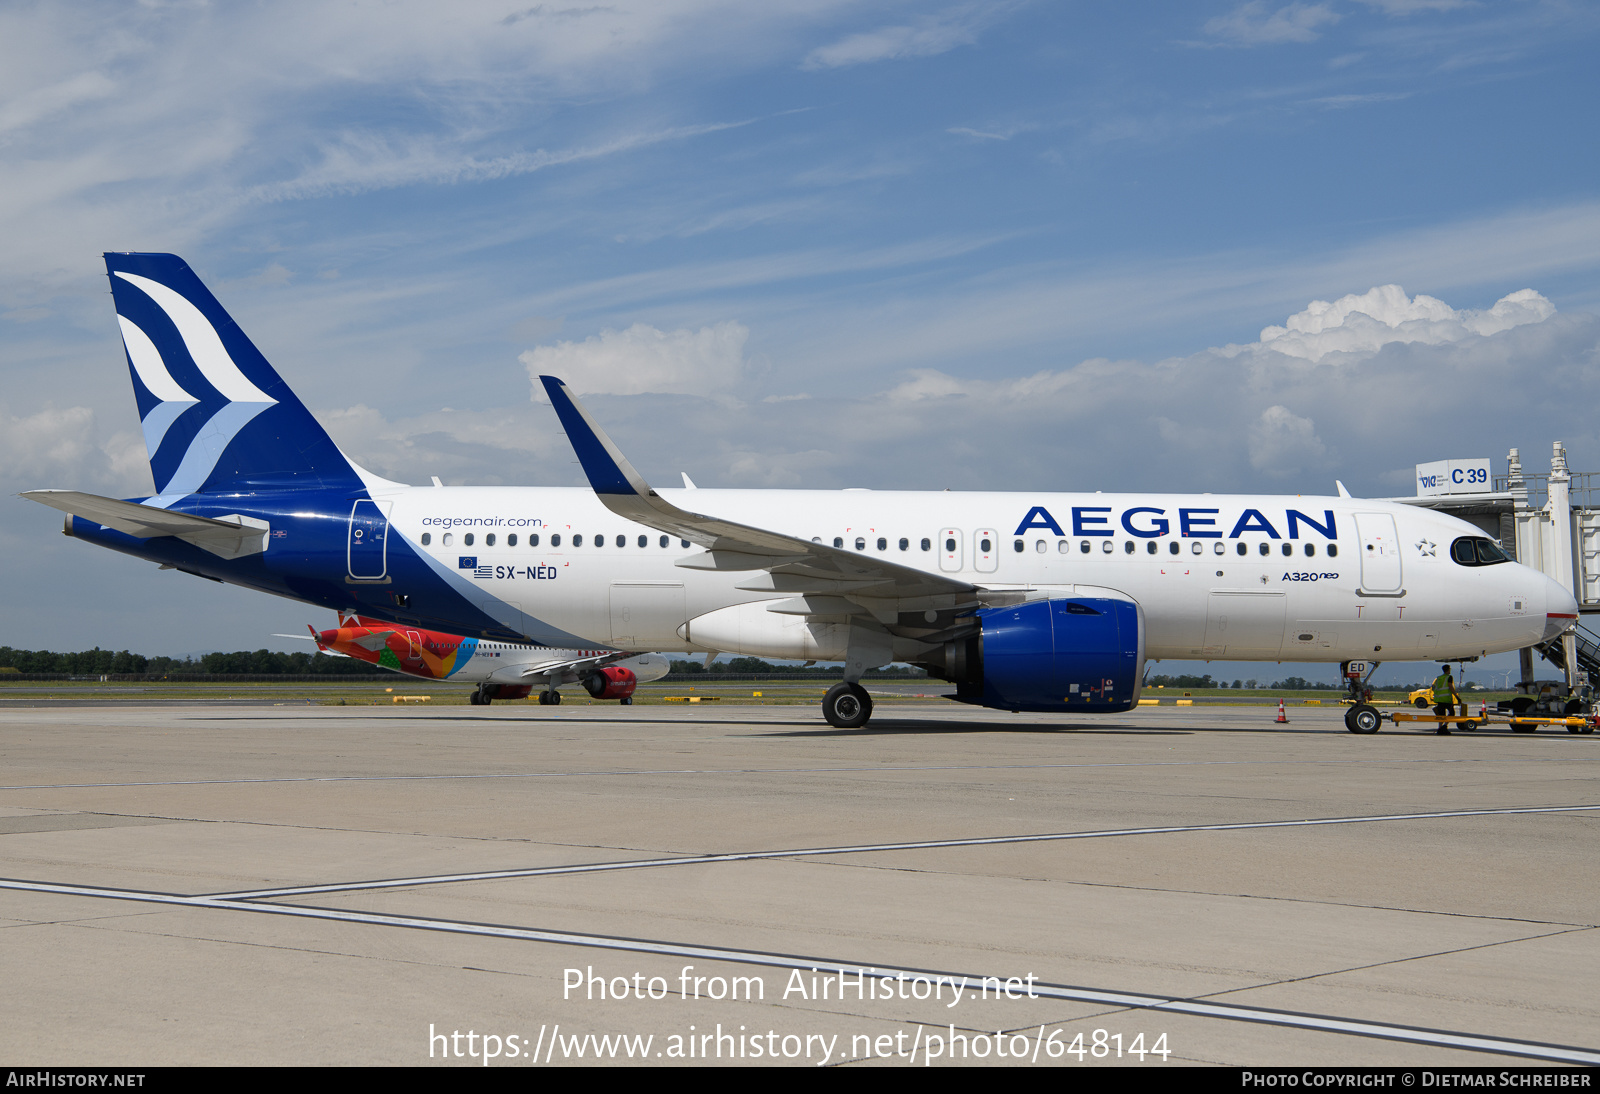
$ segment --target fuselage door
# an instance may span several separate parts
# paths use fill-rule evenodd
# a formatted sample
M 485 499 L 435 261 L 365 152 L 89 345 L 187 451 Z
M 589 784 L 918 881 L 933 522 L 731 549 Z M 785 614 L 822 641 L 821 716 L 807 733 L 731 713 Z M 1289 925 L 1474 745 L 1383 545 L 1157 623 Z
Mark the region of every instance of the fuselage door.
M 974 534 L 974 559 L 975 569 L 979 572 L 992 573 L 997 570 L 999 553 L 999 539 L 994 529 L 979 529 Z
M 413 661 L 419 660 L 422 655 L 422 639 L 420 633 L 416 631 L 407 631 L 406 634 L 409 644 L 408 660 Z
M 1394 592 L 1400 590 L 1402 581 L 1401 554 L 1394 518 L 1391 514 L 1357 513 L 1355 517 L 1361 545 L 1361 589 L 1372 592 Z
M 348 576 L 356 580 L 383 580 L 386 576 L 386 543 L 388 526 L 386 502 L 382 508 L 373 500 L 361 499 L 353 505 L 349 521 L 347 558 Z
M 939 532 L 940 566 L 941 570 L 947 572 L 959 572 L 963 567 L 962 531 L 958 529 L 946 528 Z

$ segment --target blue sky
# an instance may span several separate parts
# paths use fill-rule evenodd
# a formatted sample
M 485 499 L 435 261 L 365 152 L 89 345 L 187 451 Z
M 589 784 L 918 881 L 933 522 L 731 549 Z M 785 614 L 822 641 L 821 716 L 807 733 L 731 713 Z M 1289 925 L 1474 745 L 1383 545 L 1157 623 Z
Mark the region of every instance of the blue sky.
M 1403 493 L 1414 462 L 1523 449 L 1531 467 L 1561 438 L 1580 468 L 1600 468 L 1587 410 L 1600 370 L 1600 166 L 1594 118 L 1600 9 L 1544 0 L 1328 0 L 1322 3 L 658 3 L 629 6 L 506 3 L 7 5 L 0 19 L 0 454 L 6 492 L 46 485 L 134 495 L 149 488 L 99 252 L 160 249 L 183 254 L 354 458 L 393 478 L 471 483 L 569 484 L 575 471 L 528 372 L 565 368 L 645 473 L 667 482 L 686 469 L 700 485 L 1328 491 L 1335 475 L 1360 494 Z M 0 533 L 18 578 L 0 597 L 0 643 L 174 651 L 258 646 L 314 613 L 82 549 L 62 550 L 51 514 L 12 498 Z M 1347 325 L 1288 355 L 1259 338 L 1309 306 L 1395 283 L 1405 290 L 1376 337 Z M 1503 324 L 1477 317 L 1525 288 L 1548 302 Z

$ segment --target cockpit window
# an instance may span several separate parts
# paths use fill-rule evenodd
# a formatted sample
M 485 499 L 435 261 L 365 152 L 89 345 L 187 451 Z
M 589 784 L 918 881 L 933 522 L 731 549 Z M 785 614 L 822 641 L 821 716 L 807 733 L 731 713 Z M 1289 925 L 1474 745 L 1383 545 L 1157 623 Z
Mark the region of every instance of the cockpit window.
M 1484 537 L 1461 537 L 1453 542 L 1451 548 L 1451 557 L 1456 563 L 1466 566 L 1489 565 L 1511 561 L 1502 549 L 1493 541 Z

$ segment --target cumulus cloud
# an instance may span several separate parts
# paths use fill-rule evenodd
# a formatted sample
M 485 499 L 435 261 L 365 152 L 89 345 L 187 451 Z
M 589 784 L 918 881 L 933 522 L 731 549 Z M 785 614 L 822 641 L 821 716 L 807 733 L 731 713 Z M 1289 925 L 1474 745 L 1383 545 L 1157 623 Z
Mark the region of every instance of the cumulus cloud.
M 1285 478 L 1299 473 L 1308 466 L 1316 466 L 1322 462 L 1326 452 L 1325 446 L 1316 433 L 1314 422 L 1309 418 L 1296 415 L 1284 406 L 1274 405 L 1265 409 L 1250 427 L 1248 437 L 1249 460 L 1252 466 L 1272 478 Z
M 132 432 L 121 432 L 103 440 L 98 437 L 94 411 L 89 407 L 73 406 L 62 408 L 50 407 L 18 417 L 0 410 L 0 482 L 13 491 L 38 488 L 76 488 L 132 496 L 152 489 L 142 437 Z
M 1486 336 L 1521 325 L 1543 322 L 1555 313 L 1554 304 L 1532 288 L 1508 294 L 1487 310 L 1457 310 L 1433 297 L 1421 294 L 1410 299 L 1399 285 L 1374 286 L 1366 294 L 1349 294 L 1333 302 L 1314 300 L 1304 310 L 1289 317 L 1284 324 L 1264 327 L 1257 345 L 1290 356 L 1318 361 L 1330 353 L 1370 353 L 1387 344 L 1420 342 L 1434 345 L 1461 341 L 1472 336 Z
M 581 342 L 565 341 L 527 351 L 519 356 L 534 383 L 535 399 L 542 397 L 538 376 L 557 375 L 578 393 L 624 394 L 673 393 L 719 396 L 740 380 L 744 364 L 743 349 L 750 330 L 733 320 L 696 330 L 663 331 L 639 322 L 623 331 L 608 329 Z
M 1264 0 L 1250 0 L 1225 15 L 1215 17 L 1207 21 L 1203 29 L 1208 36 L 1239 46 L 1251 46 L 1311 42 L 1320 36 L 1320 27 L 1337 22 L 1340 17 L 1328 4 L 1291 3 L 1273 10 Z

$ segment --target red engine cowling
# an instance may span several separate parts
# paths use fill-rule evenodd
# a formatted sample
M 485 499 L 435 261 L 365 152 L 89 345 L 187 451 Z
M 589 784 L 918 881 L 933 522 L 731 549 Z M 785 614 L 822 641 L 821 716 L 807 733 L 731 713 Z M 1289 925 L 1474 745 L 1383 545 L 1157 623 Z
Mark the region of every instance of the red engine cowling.
M 484 689 L 485 695 L 491 699 L 515 700 L 527 698 L 532 690 L 531 686 L 500 684 L 489 684 Z
M 603 700 L 618 700 L 629 697 L 634 693 L 638 682 L 635 673 L 627 668 L 613 665 L 601 668 L 586 676 L 582 682 L 592 698 Z

